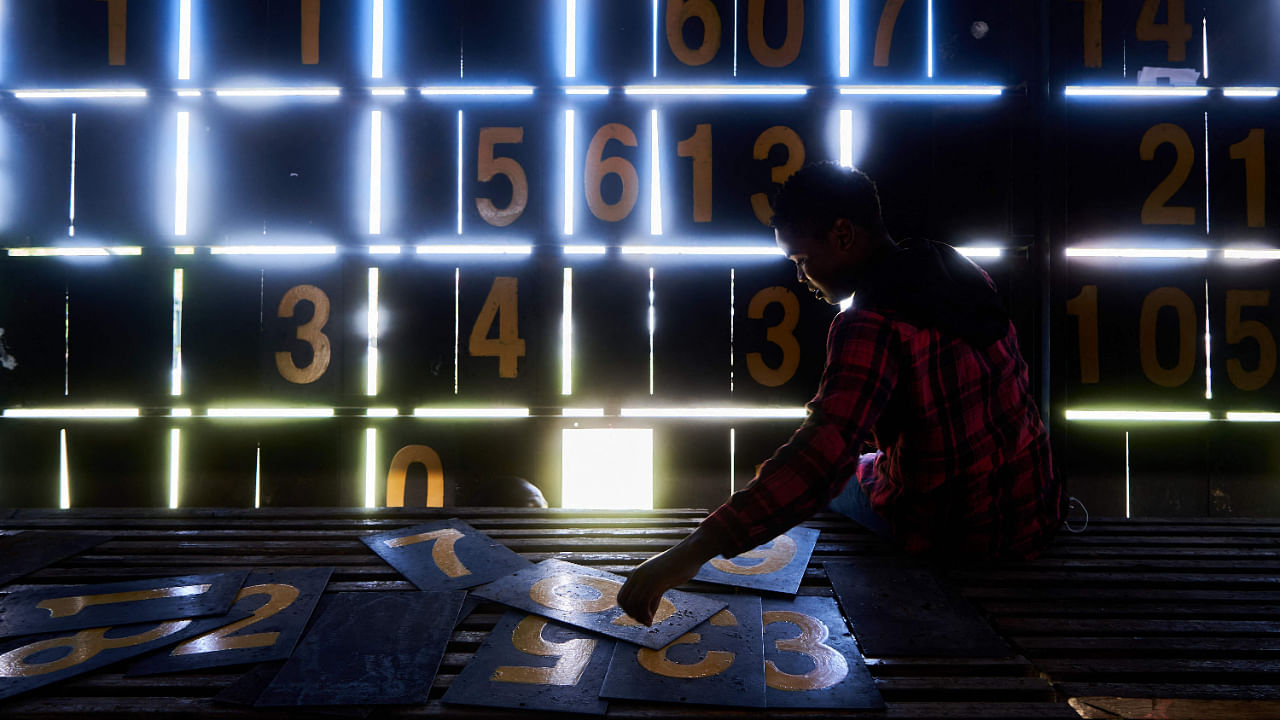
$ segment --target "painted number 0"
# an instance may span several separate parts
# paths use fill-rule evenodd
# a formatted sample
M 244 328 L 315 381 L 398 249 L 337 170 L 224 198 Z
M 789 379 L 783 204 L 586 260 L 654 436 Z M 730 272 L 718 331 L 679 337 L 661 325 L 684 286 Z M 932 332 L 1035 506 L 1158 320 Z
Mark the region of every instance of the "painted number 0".
M 719 13 L 711 0 L 668 0 L 665 12 L 665 29 L 668 46 L 679 61 L 685 65 L 698 66 L 711 62 L 721 47 L 723 26 Z M 784 67 L 796 60 L 802 47 L 804 27 L 804 0 L 786 0 L 786 29 L 782 44 L 776 48 L 768 45 L 764 33 L 764 20 L 765 0 L 747 0 L 747 35 L 749 52 L 762 66 L 773 68 Z M 697 18 L 702 26 L 702 39 L 696 48 L 690 48 L 685 40 L 684 29 L 687 21 Z
M 277 318 L 293 318 L 296 306 L 301 301 L 308 301 L 314 306 L 313 318 L 296 329 L 296 338 L 310 344 L 313 352 L 312 361 L 304 368 L 297 367 L 290 351 L 275 352 L 276 365 L 283 378 L 292 383 L 301 384 L 312 383 L 322 377 L 330 364 L 331 354 L 330 340 L 323 331 L 330 314 L 330 300 L 323 290 L 313 285 L 298 285 L 286 292 L 278 307 Z

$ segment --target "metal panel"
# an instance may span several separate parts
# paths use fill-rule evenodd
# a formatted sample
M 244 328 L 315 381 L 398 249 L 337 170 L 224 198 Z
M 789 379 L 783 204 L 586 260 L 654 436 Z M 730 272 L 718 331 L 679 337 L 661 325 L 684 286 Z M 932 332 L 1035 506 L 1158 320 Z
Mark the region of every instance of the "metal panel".
M 6 9 L 6 35 L 10 40 L 7 44 L 4 81 L 9 86 L 44 88 L 94 87 L 107 86 L 140 87 L 154 85 L 170 75 L 175 45 L 168 40 L 169 28 L 176 26 L 177 3 L 167 0 L 49 0 L 36 3 L 14 3 Z
M 0 556 L 5 557 L 5 567 L 0 573 L 0 587 L 5 585 L 20 577 L 83 552 L 111 539 L 113 535 L 92 533 L 73 533 L 50 531 L 25 531 L 0 538 Z
M 798 590 L 820 533 L 817 529 L 796 527 L 757 548 L 727 559 L 719 555 L 703 566 L 693 579 L 718 584 L 771 592 L 795 594 Z
M 1091 0 L 1086 2 L 1060 2 L 1052 4 L 1049 16 L 1055 75 L 1065 84 L 1133 84 L 1139 70 L 1145 66 L 1201 69 L 1202 47 L 1201 21 L 1205 17 L 1202 0 L 1186 0 L 1176 3 L 1149 2 L 1145 0 Z M 1145 7 L 1153 8 L 1156 14 L 1144 24 L 1142 12 Z M 1169 7 L 1175 5 L 1183 10 L 1183 17 L 1169 16 Z
M 454 518 L 360 538 L 368 547 L 422 590 L 457 590 L 481 585 L 531 566 L 530 562 L 460 519 Z
M 788 600 L 766 598 L 762 600 L 765 647 L 766 701 L 768 707 L 821 708 L 855 708 L 878 709 L 885 706 L 833 598 L 803 596 Z
M 369 77 L 370 69 L 367 39 L 370 35 L 371 9 L 369 0 L 301 0 L 297 2 L 228 2 L 214 0 L 192 4 L 193 47 L 191 69 L 192 79 L 208 86 L 246 86 L 265 85 L 264 76 L 283 84 L 358 84 Z

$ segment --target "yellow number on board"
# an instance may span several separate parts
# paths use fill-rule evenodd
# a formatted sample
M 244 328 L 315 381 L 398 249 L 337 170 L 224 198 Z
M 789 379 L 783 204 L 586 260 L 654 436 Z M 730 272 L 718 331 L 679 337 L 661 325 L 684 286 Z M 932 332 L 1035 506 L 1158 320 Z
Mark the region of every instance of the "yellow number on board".
M 774 538 L 769 548 L 759 548 L 742 553 L 732 560 L 717 556 L 709 562 L 715 568 L 723 572 L 738 575 L 759 575 L 772 573 L 784 568 L 795 558 L 797 547 L 793 539 L 785 534 Z M 743 565 L 738 563 L 739 559 L 759 560 L 762 562 L 752 565 Z
M 796 638 L 775 640 L 775 647 L 780 651 L 793 652 L 806 655 L 814 662 L 814 669 L 802 675 L 793 675 L 780 671 L 773 661 L 766 661 L 766 683 L 768 687 L 780 690 L 795 691 L 821 690 L 836 685 L 848 675 L 847 661 L 842 654 L 825 643 L 829 636 L 829 630 L 823 622 L 809 615 L 792 611 L 769 611 L 762 614 L 762 619 L 765 627 L 775 623 L 789 623 L 798 627 L 801 632 Z
M 321 378 L 329 366 L 331 358 L 330 340 L 323 330 L 329 318 L 330 304 L 328 296 L 318 287 L 311 285 L 298 285 L 287 291 L 280 302 L 277 313 L 278 318 L 292 318 L 298 302 L 306 300 L 314 306 L 313 318 L 296 329 L 296 338 L 310 344 L 313 352 L 312 362 L 304 368 L 298 368 L 290 351 L 275 352 L 276 366 L 284 379 L 294 384 L 308 384 Z
M 437 567 L 451 578 L 458 578 L 472 573 L 458 558 L 455 547 L 458 540 L 465 537 L 463 533 L 453 528 L 445 528 L 403 537 L 384 540 L 383 543 L 389 548 L 403 547 L 423 542 L 433 542 L 432 551 L 432 558 Z
M 527 206 L 529 186 L 523 167 L 514 158 L 494 156 L 495 144 L 520 144 L 523 140 L 523 127 L 487 127 L 480 130 L 478 144 L 477 176 L 480 183 L 489 181 L 499 174 L 505 175 L 512 185 L 512 195 L 510 203 L 504 208 L 498 209 L 489 198 L 476 198 L 475 202 L 479 213 L 486 222 L 497 227 L 508 226 L 521 216 Z
M 888 67 L 892 41 L 895 25 L 905 0 L 885 0 L 877 30 L 873 61 L 875 67 Z
M 318 64 L 319 58 L 320 0 L 301 0 L 301 64 Z
M 782 44 L 777 48 L 769 47 L 764 35 L 764 18 L 765 0 L 749 0 L 747 11 L 747 28 L 749 49 L 753 57 L 762 65 L 773 68 L 783 67 L 795 61 L 799 54 L 802 46 L 804 26 L 804 0 L 786 0 L 786 31 Z
M 693 222 L 710 222 L 712 218 L 712 130 L 710 124 L 698 124 L 693 135 L 677 144 L 677 156 L 692 158 L 693 195 Z
M 1084 66 L 1090 68 L 1101 68 L 1103 64 L 1102 41 L 1102 0 L 1075 0 L 1083 3 L 1083 46 Z
M 701 642 L 702 634 L 690 632 L 685 634 L 658 650 L 639 648 L 637 652 L 637 662 L 647 671 L 662 676 L 681 679 L 690 679 L 710 677 L 721 674 L 732 666 L 736 654 L 727 651 L 713 650 L 707 652 L 702 660 L 694 663 L 680 663 L 670 660 L 666 653 L 673 647 L 680 644 L 696 644 Z M 713 616 L 710 621 L 713 626 L 737 626 L 736 617 L 726 608 Z
M 690 66 L 699 66 L 710 62 L 716 55 L 721 45 L 722 25 L 718 11 L 711 0 L 668 0 L 665 13 L 665 27 L 668 44 L 675 56 L 683 63 Z M 684 38 L 683 29 L 686 23 L 693 18 L 700 20 L 703 30 L 702 40 L 697 48 L 689 48 Z
M 443 507 L 444 475 L 441 459 L 431 447 L 423 445 L 411 445 L 401 448 L 392 458 L 388 472 L 386 490 L 386 507 L 403 507 L 405 500 L 405 490 L 408 468 L 415 463 L 422 464 L 427 472 L 426 507 Z
M 1163 41 L 1168 45 L 1167 57 L 1170 62 L 1184 62 L 1186 58 L 1186 47 L 1193 35 L 1193 27 L 1186 22 L 1184 0 L 1145 0 L 1138 18 L 1136 32 L 1139 41 Z M 1155 20 L 1161 2 L 1167 2 L 1167 23 L 1158 25 Z
M 588 207 L 596 218 L 608 222 L 617 222 L 627 218 L 638 201 L 639 181 L 636 169 L 628 160 L 620 156 L 603 157 L 604 150 L 609 141 L 615 140 L 627 147 L 636 147 L 638 143 L 634 133 L 628 126 L 618 123 L 609 123 L 600 128 L 592 138 L 587 151 L 584 179 Z M 610 174 L 618 175 L 622 185 L 622 191 L 619 199 L 609 204 L 603 199 L 602 190 L 603 179 Z
M 1266 183 L 1265 160 L 1265 129 L 1253 128 L 1244 140 L 1229 147 L 1231 160 L 1245 160 L 1246 211 L 1248 227 L 1266 227 Z
M 1258 364 L 1254 370 L 1246 370 L 1238 358 L 1230 358 L 1227 362 L 1228 377 L 1234 386 L 1243 391 L 1256 391 L 1269 384 L 1277 368 L 1277 349 L 1274 337 L 1266 325 L 1258 320 L 1241 320 L 1241 312 L 1244 307 L 1269 307 L 1269 290 L 1228 290 L 1226 296 L 1226 343 L 1232 345 L 1251 339 L 1259 345 Z
M 567 612 L 582 613 L 598 613 L 607 611 L 617 606 L 617 594 L 623 584 L 610 579 L 574 573 L 560 573 L 543 578 L 530 587 L 530 598 L 542 606 Z M 664 596 L 652 621 L 659 624 L 675 614 L 675 604 Z M 595 598 L 585 598 L 577 597 L 561 592 L 576 586 L 592 589 L 600 595 Z M 637 622 L 624 613 L 614 620 L 611 624 L 627 626 L 638 626 Z
M 237 602 L 245 598 L 265 594 L 269 600 L 254 611 L 253 615 L 177 645 L 170 654 L 174 656 L 199 654 L 229 650 L 268 647 L 275 644 L 280 632 L 261 632 L 229 637 L 235 633 L 270 618 L 293 604 L 301 594 L 298 588 L 287 584 L 270 583 L 252 586 L 241 589 L 235 598 Z
M 22 678 L 38 676 L 71 668 L 88 661 L 104 651 L 131 647 L 152 642 L 174 634 L 188 626 L 192 621 L 187 619 L 162 622 L 152 629 L 131 636 L 107 638 L 105 634 L 114 628 L 107 627 L 85 630 L 70 636 L 42 640 L 25 645 L 0 655 L 0 677 Z M 40 653 L 57 648 L 67 648 L 68 652 L 59 657 L 42 662 L 28 663 L 27 659 Z
M 1163 287 L 1149 293 L 1144 300 L 1140 315 L 1139 343 L 1141 364 L 1147 379 L 1160 386 L 1168 388 L 1179 387 L 1188 381 L 1194 372 L 1196 360 L 1195 306 L 1187 293 L 1177 287 Z M 1166 307 L 1173 308 L 1177 312 L 1179 330 L 1177 363 L 1171 368 L 1165 368 L 1159 362 L 1157 355 L 1157 323 L 1160 310 Z
M 514 277 L 496 277 L 470 334 L 468 352 L 472 357 L 497 357 L 499 361 L 499 377 L 504 378 L 516 378 L 518 374 L 518 360 L 526 354 L 526 342 L 518 335 L 518 279 Z M 489 337 L 489 333 L 496 321 L 499 333 L 496 338 Z
M 1067 302 L 1067 314 L 1078 317 L 1078 338 L 1080 357 L 1081 382 L 1085 384 L 1098 383 L 1100 378 L 1098 312 L 1098 287 L 1094 285 L 1085 285 L 1077 296 Z
M 547 620 L 530 614 L 520 621 L 513 630 L 512 644 L 518 651 L 537 656 L 558 658 L 552 667 L 511 666 L 498 666 L 488 679 L 495 682 L 563 686 L 577 685 L 588 665 L 597 643 L 596 639 L 586 638 L 573 639 L 563 642 L 551 642 L 542 637 L 542 633 L 547 624 Z
M 1173 145 L 1176 152 L 1175 164 L 1169 175 L 1153 190 L 1142 207 L 1141 220 L 1142 224 L 1194 225 L 1196 221 L 1195 207 L 1183 206 L 1170 206 L 1166 204 L 1188 179 L 1194 163 L 1195 149 L 1190 138 L 1184 129 L 1174 124 L 1162 123 L 1151 128 L 1145 133 L 1140 145 L 1140 158 L 1145 161 L 1154 161 L 1155 149 L 1166 143 Z
M 753 150 L 753 157 L 757 160 L 766 160 L 773 147 L 781 145 L 787 149 L 787 160 L 784 164 L 771 168 L 771 182 L 781 185 L 805 163 L 805 149 L 803 143 L 794 130 L 785 126 L 775 126 L 766 130 L 757 138 Z M 750 200 L 754 213 L 761 223 L 768 226 L 774 212 L 766 193 L 759 192 L 751 195 Z
M 212 588 L 211 584 L 190 585 L 91 595 L 80 595 L 46 599 L 39 602 L 35 607 L 48 611 L 51 618 L 61 618 L 75 615 L 88 607 L 102 605 L 145 601 L 181 597 L 189 597 L 207 593 Z
M 127 0 L 104 0 L 107 4 L 108 20 L 108 64 L 112 66 L 121 66 L 126 65 L 127 35 Z
M 760 351 L 746 354 L 747 368 L 752 378 L 763 386 L 778 387 L 792 379 L 800 364 L 800 345 L 794 334 L 799 320 L 800 307 L 798 299 L 792 291 L 780 286 L 772 286 L 757 292 L 750 301 L 747 314 L 749 319 L 763 319 L 765 308 L 774 303 L 781 305 L 784 311 L 783 317 L 779 324 L 766 329 L 766 340 L 782 349 L 782 360 L 776 368 L 767 366 Z

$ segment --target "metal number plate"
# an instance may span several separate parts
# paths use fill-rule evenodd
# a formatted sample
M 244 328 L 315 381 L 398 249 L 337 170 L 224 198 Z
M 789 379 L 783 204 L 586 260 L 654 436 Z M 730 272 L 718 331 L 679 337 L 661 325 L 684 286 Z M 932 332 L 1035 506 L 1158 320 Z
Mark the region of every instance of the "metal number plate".
M 765 599 L 761 602 L 763 611 L 766 700 L 768 707 L 826 708 L 884 708 L 883 701 L 834 600 L 823 597 L 803 596 L 788 600 Z
M 27 531 L 0 539 L 0 557 L 5 557 L 4 568 L 0 572 L 0 587 L 13 580 L 57 562 L 85 551 L 111 539 L 111 535 L 97 534 Z
M 707 582 L 766 591 L 795 594 L 798 590 L 820 532 L 816 529 L 797 527 L 759 547 L 730 559 L 718 556 L 704 565 L 694 579 Z
M 367 546 L 422 590 L 457 590 L 481 585 L 530 566 L 530 562 L 461 520 L 454 518 L 361 538 Z

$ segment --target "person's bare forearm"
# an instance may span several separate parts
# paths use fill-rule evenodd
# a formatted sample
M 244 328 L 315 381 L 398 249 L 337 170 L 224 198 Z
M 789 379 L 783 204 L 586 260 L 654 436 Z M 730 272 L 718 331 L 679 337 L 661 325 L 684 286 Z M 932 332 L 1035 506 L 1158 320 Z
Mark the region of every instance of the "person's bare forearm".
M 691 579 L 705 563 L 718 555 L 724 554 L 730 547 L 729 539 L 718 528 L 704 523 L 673 547 L 647 560 L 635 569 L 619 593 L 618 602 L 625 612 L 633 618 L 647 625 L 651 623 L 663 593 Z

